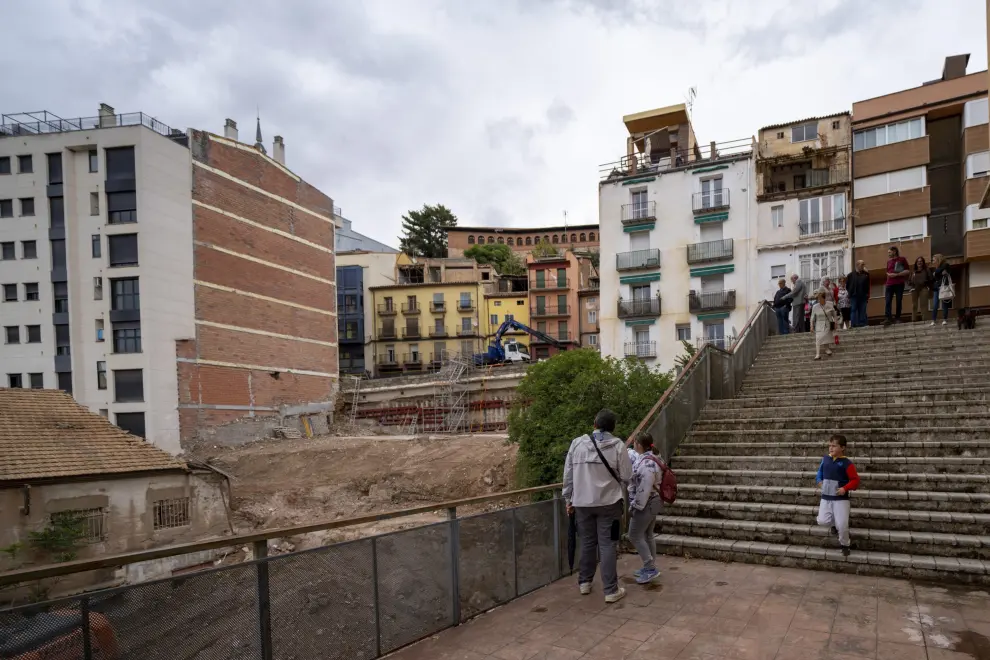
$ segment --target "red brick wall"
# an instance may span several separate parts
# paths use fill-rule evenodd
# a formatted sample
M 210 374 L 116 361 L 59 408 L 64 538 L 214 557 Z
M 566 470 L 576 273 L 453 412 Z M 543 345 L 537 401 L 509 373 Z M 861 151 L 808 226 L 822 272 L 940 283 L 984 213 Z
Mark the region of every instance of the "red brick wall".
M 332 250 L 334 242 L 333 201 L 314 187 L 290 175 L 271 160 L 252 150 L 234 147 L 200 131 L 192 131 L 190 145 L 195 162 L 228 175 L 218 174 L 194 163 L 193 172 L 195 280 L 221 287 L 196 285 L 196 319 L 234 328 L 197 324 L 196 339 L 177 343 L 181 436 L 184 443 L 193 442 L 212 427 L 240 421 L 251 415 L 272 415 L 272 408 L 332 400 L 337 388 L 338 356 L 337 337 L 335 265 L 333 253 L 262 228 L 267 227 Z M 327 376 L 293 373 L 298 370 L 331 374 Z M 226 213 L 248 219 L 260 227 L 237 220 Z M 260 263 L 225 252 L 225 250 L 266 262 Z M 236 410 L 217 410 L 216 406 L 235 406 Z

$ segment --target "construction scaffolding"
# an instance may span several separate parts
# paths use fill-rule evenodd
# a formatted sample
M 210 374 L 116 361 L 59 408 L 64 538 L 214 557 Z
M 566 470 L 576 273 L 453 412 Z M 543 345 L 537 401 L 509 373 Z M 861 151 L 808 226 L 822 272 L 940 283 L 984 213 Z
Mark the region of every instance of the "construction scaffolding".
M 467 398 L 467 390 L 461 382 L 465 374 L 473 364 L 473 356 L 465 357 L 458 353 L 452 353 L 444 351 L 442 359 L 442 365 L 438 375 L 440 381 L 437 386 L 437 399 L 434 408 L 438 414 L 434 415 L 434 431 L 438 433 L 456 433 L 466 424 Z

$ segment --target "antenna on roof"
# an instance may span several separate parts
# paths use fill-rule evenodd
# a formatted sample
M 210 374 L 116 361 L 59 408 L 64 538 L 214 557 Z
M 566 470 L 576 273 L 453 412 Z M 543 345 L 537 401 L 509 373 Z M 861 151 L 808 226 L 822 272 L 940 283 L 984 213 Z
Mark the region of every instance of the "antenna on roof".
M 685 98 L 687 107 L 689 114 L 693 109 L 694 102 L 697 96 L 697 87 L 692 85 L 689 89 Z

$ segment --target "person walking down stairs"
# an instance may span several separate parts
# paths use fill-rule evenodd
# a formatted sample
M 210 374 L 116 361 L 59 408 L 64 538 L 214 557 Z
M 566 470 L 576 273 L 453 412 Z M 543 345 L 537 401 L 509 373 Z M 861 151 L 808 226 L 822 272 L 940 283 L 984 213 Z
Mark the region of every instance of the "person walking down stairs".
M 647 584 L 660 575 L 656 565 L 656 546 L 654 529 L 657 517 L 660 513 L 662 505 L 659 488 L 662 477 L 662 467 L 655 454 L 653 437 L 647 432 L 640 432 L 635 436 L 633 448 L 638 457 L 633 463 L 633 476 L 628 488 L 630 513 L 629 538 L 643 562 L 642 568 L 634 572 L 637 584 Z
M 935 254 L 933 258 L 934 271 L 932 275 L 934 290 L 932 308 L 933 309 L 931 326 L 935 326 L 938 320 L 939 306 L 943 311 L 943 326 L 947 325 L 950 306 L 954 297 L 954 289 L 949 272 L 949 265 L 941 254 Z
M 816 295 L 817 301 L 812 311 L 811 318 L 811 323 L 815 336 L 815 360 L 821 360 L 821 350 L 824 345 L 827 357 L 832 355 L 831 345 L 834 341 L 834 333 L 836 326 L 836 313 L 834 305 L 827 298 L 825 290 L 819 290 Z
M 847 440 L 842 434 L 833 434 L 828 443 L 828 454 L 824 456 L 817 472 L 816 480 L 821 492 L 821 498 L 817 520 L 819 525 L 831 527 L 833 534 L 837 535 L 843 556 L 849 556 L 851 543 L 849 531 L 850 503 L 849 493 L 858 487 L 860 480 L 855 466 L 845 455 Z

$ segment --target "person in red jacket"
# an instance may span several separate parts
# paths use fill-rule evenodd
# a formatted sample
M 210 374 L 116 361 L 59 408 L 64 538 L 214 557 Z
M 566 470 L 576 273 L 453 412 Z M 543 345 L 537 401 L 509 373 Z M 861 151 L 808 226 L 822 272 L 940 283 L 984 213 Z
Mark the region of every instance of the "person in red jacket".
M 888 250 L 888 258 L 886 271 L 887 275 L 885 287 L 885 320 L 884 325 L 888 326 L 901 320 L 903 297 L 906 282 L 911 273 L 907 259 L 899 255 L 899 249 L 895 246 L 891 246 Z M 896 297 L 896 315 L 892 315 L 892 302 Z
M 844 435 L 835 434 L 830 437 L 828 448 L 828 454 L 824 456 L 817 472 L 816 480 L 821 491 L 821 498 L 817 521 L 819 525 L 830 526 L 833 534 L 837 535 L 843 555 L 849 556 L 851 544 L 849 530 L 850 502 L 849 493 L 859 487 L 860 479 L 854 464 L 845 455 L 847 440 Z

